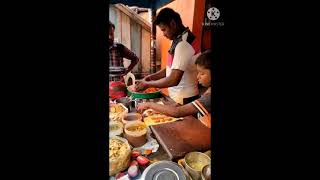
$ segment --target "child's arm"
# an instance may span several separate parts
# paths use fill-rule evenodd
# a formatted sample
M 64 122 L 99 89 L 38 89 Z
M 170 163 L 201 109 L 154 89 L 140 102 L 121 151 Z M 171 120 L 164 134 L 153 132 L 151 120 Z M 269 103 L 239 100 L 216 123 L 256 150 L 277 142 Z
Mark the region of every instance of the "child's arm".
M 183 117 L 187 116 L 192 115 L 198 112 L 196 108 L 190 103 L 182 106 L 174 107 L 176 106 L 163 105 L 155 103 L 149 102 L 145 102 L 147 103 L 142 103 L 138 105 L 137 109 L 140 110 L 149 109 L 149 108 L 154 110 L 156 111 L 172 117 Z

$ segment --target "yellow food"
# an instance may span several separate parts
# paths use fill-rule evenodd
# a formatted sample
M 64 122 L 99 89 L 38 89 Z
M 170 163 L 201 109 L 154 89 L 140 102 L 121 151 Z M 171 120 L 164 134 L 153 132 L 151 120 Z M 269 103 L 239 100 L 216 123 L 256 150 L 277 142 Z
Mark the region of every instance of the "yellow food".
M 115 125 L 111 125 L 109 128 L 109 131 L 113 131 L 119 129 L 120 127 L 118 125 L 114 124 Z
M 144 122 L 145 122 L 147 126 L 160 124 L 170 122 L 172 122 L 178 119 L 178 118 L 171 117 L 161 113 L 155 111 L 151 109 L 149 109 L 144 112 L 144 116 L 147 116 L 144 118 Z
M 109 139 L 109 158 L 111 161 L 115 160 L 124 155 L 125 155 L 126 151 L 128 151 L 128 146 L 123 142 L 119 140 L 115 139 Z
M 205 164 L 201 162 L 191 162 L 187 164 L 189 165 L 189 166 L 194 169 L 198 171 L 201 171 L 206 164 Z
M 120 105 L 117 104 L 115 105 L 110 106 L 110 112 L 113 113 L 120 113 L 124 111 L 125 109 Z
M 117 105 L 116 108 L 116 112 L 123 112 L 125 110 L 121 107 L 123 106 Z
M 137 126 L 133 126 L 126 128 L 128 131 L 132 131 L 133 132 L 137 131 L 141 131 L 145 129 L 147 127 L 140 125 L 135 125 Z
M 174 118 L 159 114 L 160 115 L 155 115 L 149 117 L 155 122 L 165 122 L 174 120 Z
M 122 118 L 125 112 L 126 111 L 128 111 L 120 104 L 111 104 L 109 110 L 110 108 L 109 115 L 109 120 L 114 121 L 121 121 Z

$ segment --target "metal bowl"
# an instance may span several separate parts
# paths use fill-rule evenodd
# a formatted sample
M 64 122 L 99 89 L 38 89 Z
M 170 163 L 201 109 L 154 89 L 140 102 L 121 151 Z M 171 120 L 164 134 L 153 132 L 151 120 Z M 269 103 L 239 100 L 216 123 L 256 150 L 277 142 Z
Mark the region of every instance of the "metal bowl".
M 161 161 L 154 163 L 147 167 L 144 171 L 141 178 L 143 180 L 186 180 L 186 178 L 182 170 L 177 163 L 176 163 L 169 161 Z
M 132 85 L 127 88 L 128 92 L 127 90 L 127 95 L 132 97 L 132 99 L 151 99 L 158 98 L 162 97 L 161 91 L 159 88 L 158 91 L 150 93 L 146 93 L 136 92 L 132 91 L 132 90 L 134 86 Z
M 117 104 L 118 103 L 121 103 L 128 108 L 130 108 L 131 102 L 130 98 L 128 97 L 121 97 L 123 98 L 119 98 L 115 100 Z
M 204 180 L 211 180 L 211 164 L 207 164 L 209 165 L 204 166 L 201 173 L 201 179 Z
M 205 154 L 200 152 L 188 152 L 190 153 L 186 154 L 184 159 L 185 161 L 186 166 L 185 167 L 188 172 L 192 178 L 197 180 L 201 179 L 201 172 L 204 166 L 209 165 L 211 161 L 211 158 Z

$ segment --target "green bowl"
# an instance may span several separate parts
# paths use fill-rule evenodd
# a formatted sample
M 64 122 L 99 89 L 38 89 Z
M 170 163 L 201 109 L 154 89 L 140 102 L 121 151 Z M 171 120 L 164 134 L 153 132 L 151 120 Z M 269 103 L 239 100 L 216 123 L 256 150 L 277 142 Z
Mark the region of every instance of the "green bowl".
M 132 86 L 129 86 L 128 88 L 127 95 L 132 97 L 132 99 L 151 99 L 158 98 L 162 97 L 161 91 L 159 90 L 155 92 L 151 93 L 145 93 L 133 92 L 130 90 Z

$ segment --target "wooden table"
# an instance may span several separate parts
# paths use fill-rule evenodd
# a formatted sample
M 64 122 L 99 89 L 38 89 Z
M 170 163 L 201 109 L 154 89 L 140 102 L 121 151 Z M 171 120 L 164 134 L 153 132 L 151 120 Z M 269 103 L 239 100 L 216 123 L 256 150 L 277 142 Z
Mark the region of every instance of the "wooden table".
M 169 160 L 176 161 L 181 158 L 187 153 L 193 151 L 205 151 L 210 149 L 211 137 L 211 130 L 203 125 L 199 120 L 192 116 L 186 116 L 183 121 L 163 124 L 161 125 L 149 126 L 152 131 L 151 136 L 157 140 L 160 146 L 157 152 L 153 153 L 150 157 L 151 162 L 152 161 Z M 164 96 L 161 98 L 143 101 L 151 101 L 156 102 L 160 101 L 167 105 L 177 105 L 170 97 Z M 171 141 L 172 136 L 172 139 L 177 138 L 176 141 Z M 179 140 L 181 142 L 174 143 Z M 164 147 L 163 148 L 162 144 L 167 146 Z M 198 140 L 201 139 L 201 141 Z

